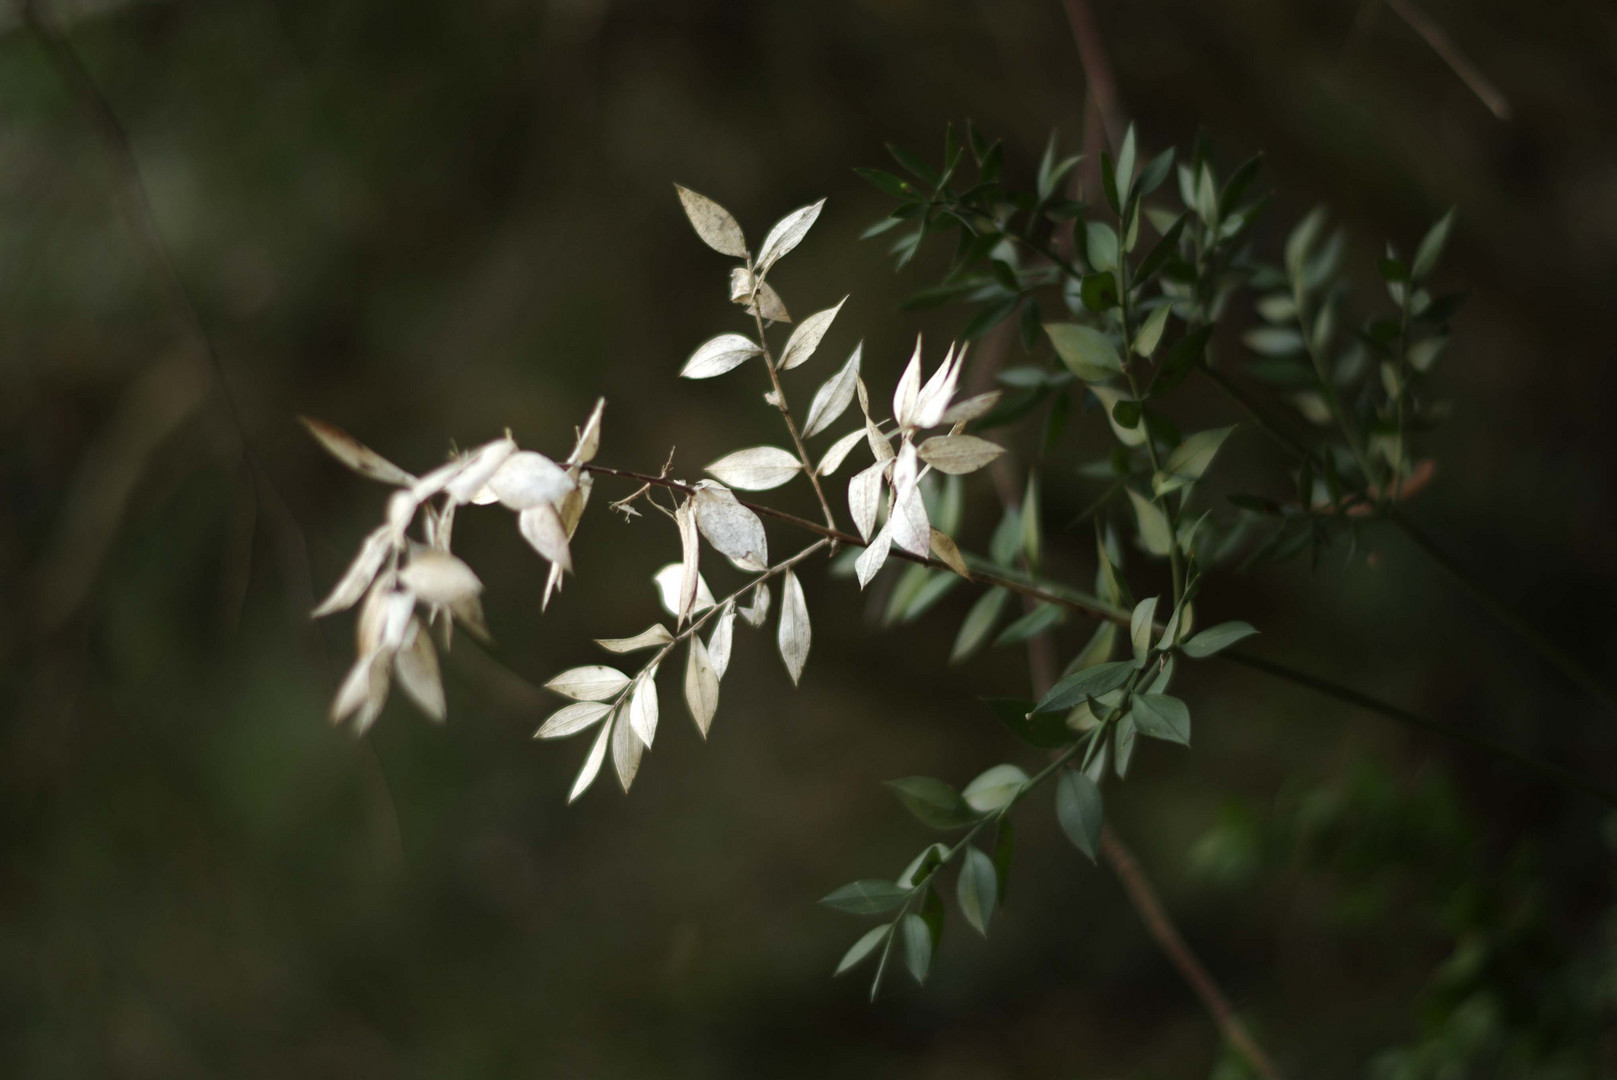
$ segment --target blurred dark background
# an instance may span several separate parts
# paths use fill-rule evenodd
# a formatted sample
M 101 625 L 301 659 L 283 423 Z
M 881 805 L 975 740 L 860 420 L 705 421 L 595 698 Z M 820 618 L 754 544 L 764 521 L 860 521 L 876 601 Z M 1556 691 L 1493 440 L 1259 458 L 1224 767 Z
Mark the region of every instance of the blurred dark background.
M 1085 83 L 1061 3 L 824 2 L 111 0 L 46 5 L 127 132 L 157 227 L 214 343 L 230 395 L 210 375 L 121 206 L 129 179 L 40 38 L 8 7 L 0 47 L 0 702 L 0 1072 L 27 1077 L 1208 1076 L 1218 1037 L 1106 874 L 1072 852 L 1038 798 L 1024 819 L 1005 913 L 986 944 L 955 921 L 926 989 L 899 988 L 874 1008 L 829 970 L 863 926 L 813 903 L 844 880 L 893 875 L 930 838 L 877 783 L 916 772 L 963 782 L 999 759 L 1037 765 L 973 698 L 1026 691 L 1020 650 L 943 667 L 968 591 L 901 633 L 877 629 L 852 584 L 805 575 L 816 635 L 803 687 L 793 693 L 767 636 L 742 632 L 709 742 L 685 724 L 675 679 L 664 679 L 665 731 L 627 800 L 604 779 L 573 808 L 563 802 L 586 745 L 528 741 L 554 701 L 531 687 L 660 615 L 648 577 L 678 550 L 665 522 L 608 515 L 604 480 L 574 544 L 578 574 L 541 619 L 542 568 L 503 513 L 464 514 L 456 546 L 483 576 L 497 649 L 457 648 L 446 668 L 451 721 L 437 729 L 396 698 L 365 742 L 327 724 L 324 708 L 350 653 L 350 621 L 304 617 L 380 514 L 385 493 L 334 465 L 294 425 L 299 412 L 334 421 L 413 471 L 510 426 L 523 444 L 561 456 L 597 394 L 609 399 L 601 463 L 654 470 L 674 445 L 679 476 L 734 448 L 779 439 L 755 369 L 701 385 L 674 377 L 696 343 L 742 324 L 725 298 L 726 261 L 696 242 L 670 184 L 707 192 L 737 214 L 754 242 L 785 211 L 826 194 L 821 222 L 772 279 L 800 317 L 852 294 L 797 400 L 862 336 L 867 380 L 889 388 L 918 328 L 944 341 L 960 315 L 897 310 L 925 272 L 894 276 L 881 244 L 856 238 L 888 205 L 849 170 L 884 163 L 886 139 L 938 156 L 944 121 L 966 117 L 1006 140 L 1011 174 L 1027 180 L 1051 129 L 1080 142 Z M 1423 445 L 1440 472 L 1409 512 L 1567 649 L 1612 680 L 1612 311 L 1617 279 L 1617 15 L 1608 4 L 1429 3 L 1428 11 L 1508 97 L 1513 116 L 1497 120 L 1394 11 L 1367 2 L 1096 3 L 1096 21 L 1147 149 L 1186 144 L 1204 124 L 1225 170 L 1260 148 L 1277 198 L 1263 244 L 1317 201 L 1350 229 L 1364 295 L 1386 239 L 1409 249 L 1444 207 L 1460 208 L 1443 280 L 1472 291 L 1439 377 L 1455 417 Z M 1596 963 L 1579 1009 L 1608 992 L 1609 854 L 1599 807 L 1530 776 L 1248 672 L 1205 666 L 1183 680 L 1199 725 L 1192 753 L 1152 746 L 1108 804 L 1190 939 L 1292 1076 L 1361 1076 L 1380 1049 L 1421 1039 L 1435 969 L 1455 961 L 1449 889 L 1419 856 L 1349 874 L 1268 864 L 1247 842 L 1318 789 L 1374 773 L 1367 799 L 1407 825 L 1464 818 L 1468 887 L 1509 907 L 1521 888 L 1551 956 Z M 1375 555 L 1269 567 L 1210 586 L 1206 607 L 1263 628 L 1263 650 L 1610 780 L 1614 718 L 1536 659 L 1395 534 L 1372 534 Z M 1070 470 L 1047 477 L 1051 522 L 1071 517 L 1095 488 Z M 1229 468 L 1270 476 L 1279 463 L 1255 435 L 1231 443 Z M 972 485 L 967 538 L 979 543 L 997 516 L 991 488 Z M 1094 414 L 1076 421 L 1067 449 L 1103 443 Z M 1496 995 L 1542 1001 L 1536 968 Z M 1343 912 L 1368 887 L 1382 904 L 1358 920 Z M 1398 800 L 1440 778 L 1438 803 Z M 1090 572 L 1081 531 L 1064 565 Z M 1066 655 L 1088 636 L 1076 623 L 1059 638 Z

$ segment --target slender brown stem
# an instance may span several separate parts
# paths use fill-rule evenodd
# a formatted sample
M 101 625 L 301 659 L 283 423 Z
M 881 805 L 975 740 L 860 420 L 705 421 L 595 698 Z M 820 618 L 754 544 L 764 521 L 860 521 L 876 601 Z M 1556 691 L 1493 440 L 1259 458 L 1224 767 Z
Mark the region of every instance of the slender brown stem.
M 787 402 L 775 363 L 767 345 L 760 305 L 753 304 L 759 345 L 762 351 L 762 359 L 771 379 L 775 401 L 793 441 L 797 454 L 810 481 L 821 508 L 828 529 L 835 530 L 836 521 L 820 482 L 819 477 L 798 429 Z
M 1102 121 L 1109 143 L 1115 148 L 1123 138 L 1124 114 L 1115 78 L 1088 0 L 1063 0 L 1063 7 L 1080 57 L 1089 96 Z
M 1500 121 L 1511 117 L 1511 107 L 1507 99 L 1441 27 L 1410 0 L 1386 0 L 1387 5 L 1396 13 L 1429 45 L 1457 76 Z
M 1199 999 L 1227 1042 L 1242 1055 L 1258 1075 L 1266 1080 L 1280 1080 L 1280 1072 L 1237 1015 L 1228 999 L 1184 939 L 1171 919 L 1135 856 L 1110 825 L 1101 830 L 1101 855 L 1115 873 L 1149 933 Z

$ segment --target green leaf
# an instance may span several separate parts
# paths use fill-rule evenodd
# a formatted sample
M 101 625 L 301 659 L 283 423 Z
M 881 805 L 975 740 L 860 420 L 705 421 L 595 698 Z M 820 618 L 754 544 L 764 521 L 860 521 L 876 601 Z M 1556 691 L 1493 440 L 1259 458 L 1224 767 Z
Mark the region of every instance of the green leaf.
M 1213 326 L 1203 326 L 1187 334 L 1173 345 L 1164 361 L 1160 365 L 1148 392 L 1148 396 L 1158 398 L 1172 391 L 1184 380 L 1200 361 L 1211 336 Z
M 1036 574 L 1040 565 L 1043 544 L 1040 505 L 1040 494 L 1037 471 L 1030 469 L 1021 508 L 1022 518 L 1022 551 L 1030 570 Z
M 1047 323 L 1044 328 L 1062 362 L 1079 378 L 1087 382 L 1100 382 L 1122 371 L 1122 363 L 1116 348 L 1109 337 L 1100 331 L 1078 323 Z
M 886 148 L 895 161 L 912 174 L 934 188 L 938 186 L 940 178 L 937 173 L 918 156 L 912 152 L 888 142 Z
M 1324 207 L 1316 207 L 1293 229 L 1287 240 L 1285 247 L 1285 263 L 1288 274 L 1293 280 L 1300 279 L 1303 269 L 1303 265 L 1316 238 L 1325 221 Z
M 1137 154 L 1135 126 L 1130 123 L 1118 154 L 1114 183 L 1119 200 L 1126 201 L 1131 191 Z
M 1098 697 L 1122 686 L 1127 682 L 1135 669 L 1133 661 L 1115 661 L 1097 665 L 1063 678 L 1043 697 L 1035 708 L 1034 713 L 1065 712 L 1085 702 L 1091 697 Z
M 855 167 L 855 173 L 889 196 L 897 198 L 911 198 L 919 193 L 911 184 L 892 174 L 879 169 Z
M 1219 213 L 1221 217 L 1227 217 L 1230 211 L 1245 193 L 1251 182 L 1255 177 L 1262 159 L 1261 151 L 1236 168 L 1225 185 L 1219 197 Z
M 1415 282 L 1423 281 L 1435 268 L 1445 246 L 1452 227 L 1455 211 L 1451 209 L 1434 224 L 1419 244 L 1411 265 L 1410 274 Z
M 1188 708 L 1181 700 L 1164 694 L 1135 694 L 1132 699 L 1132 715 L 1139 733 L 1151 737 L 1165 740 L 1188 746 L 1190 741 L 1190 716 Z
M 1136 667 L 1143 667 L 1148 657 L 1154 635 L 1154 618 L 1158 597 L 1153 596 L 1138 603 L 1131 614 L 1130 627 L 1130 634 Z
M 1175 158 L 1175 149 L 1171 146 L 1154 157 L 1141 171 L 1137 187 L 1139 196 L 1143 198 L 1150 195 L 1165 181 L 1172 171 Z
M 918 983 L 924 983 L 929 970 L 932 953 L 932 934 L 926 922 L 919 914 L 906 914 L 902 921 L 901 928 L 905 962 L 909 971 Z
M 957 883 L 957 899 L 962 913 L 969 924 L 985 937 L 998 899 L 998 886 L 996 870 L 992 859 L 976 847 L 970 845 L 966 850 Z
M 1086 246 L 1089 264 L 1092 270 L 1099 272 L 1109 272 L 1117 269 L 1119 256 L 1119 244 L 1117 234 L 1106 224 L 1094 221 L 1086 223 Z
M 1065 622 L 1066 614 L 1065 608 L 1046 602 L 1042 602 L 1006 627 L 995 639 L 994 646 L 999 647 L 1024 643 Z
M 1179 646 L 1184 653 L 1194 659 L 1201 659 L 1212 655 L 1248 637 L 1259 632 L 1245 621 L 1230 621 L 1213 626 L 1196 634 Z
M 1156 494 L 1161 495 L 1199 480 L 1205 472 L 1224 441 L 1235 430 L 1233 426 L 1196 433 L 1188 437 L 1167 456 L 1163 463 L 1162 471 L 1166 476 L 1166 482 L 1156 486 Z
M 1147 552 L 1158 557 L 1168 557 L 1172 546 L 1172 536 L 1166 516 L 1158 506 L 1132 489 L 1127 490 L 1136 515 L 1140 542 Z
M 1021 547 L 1021 532 L 1020 511 L 1007 507 L 990 540 L 989 550 L 991 560 L 1000 567 L 1008 567 L 1012 566 Z
M 1269 326 L 1250 329 L 1242 337 L 1242 341 L 1247 347 L 1263 356 L 1281 358 L 1294 356 L 1304 352 L 1304 340 L 1300 332 L 1292 329 Z
M 878 914 L 898 907 L 909 897 L 910 890 L 900 887 L 896 883 L 879 879 L 867 879 L 847 884 L 824 897 L 818 902 L 834 909 L 856 915 Z
M 1149 358 L 1157 347 L 1172 309 L 1172 305 L 1165 303 L 1154 309 L 1137 331 L 1134 343 L 1134 351 L 1143 357 Z
M 940 843 L 934 843 L 929 845 L 916 856 L 898 878 L 897 883 L 900 887 L 912 890 L 940 865 L 948 851 L 947 847 Z
M 886 923 L 872 929 L 856 941 L 844 955 L 834 972 L 834 976 L 839 976 L 856 967 L 875 953 L 878 948 L 883 945 L 892 928 L 892 923 Z
M 1028 780 L 1027 774 L 1015 764 L 1000 764 L 987 769 L 967 785 L 962 794 L 967 804 L 980 813 L 989 813 L 1000 809 L 1009 803 Z
M 1137 268 L 1133 280 L 1135 285 L 1143 284 L 1156 274 L 1177 251 L 1179 239 L 1182 232 L 1187 215 L 1181 214 L 1165 232 Z
M 1125 778 L 1131 761 L 1136 741 L 1136 730 L 1132 714 L 1123 717 L 1116 725 L 1113 732 L 1113 760 L 1114 770 L 1119 779 Z
M 975 340 L 1014 314 L 1020 303 L 1020 296 L 1005 299 L 980 310 L 961 330 L 961 339 L 966 340 Z
M 992 855 L 993 864 L 997 873 L 999 902 L 1003 904 L 1008 893 L 1009 874 L 1015 847 L 1015 837 L 1012 820 L 1005 816 L 999 820 Z
M 1139 425 L 1143 415 L 1143 409 L 1138 401 L 1126 399 L 1118 399 L 1111 409 L 1111 416 L 1114 422 L 1119 426 L 1125 429 L 1134 429 Z
M 893 790 L 911 813 L 924 824 L 937 829 L 951 829 L 971 824 L 979 816 L 951 786 L 938 779 L 926 777 L 908 777 L 884 782 L 886 786 Z
M 1071 674 L 1110 660 L 1115 647 L 1118 630 L 1116 623 L 1106 621 L 1100 623 L 1089 641 L 1068 666 L 1064 674 Z
M 1076 740 L 1079 734 L 1067 726 L 1063 717 L 1055 713 L 1034 713 L 1035 702 L 1023 699 L 1007 698 L 984 698 L 982 699 L 1016 737 L 1033 747 L 1047 750 L 1064 748 Z
M 1110 272 L 1095 272 L 1083 276 L 1080 285 L 1080 297 L 1085 307 L 1092 312 L 1100 313 L 1117 306 L 1119 302 L 1115 275 Z
M 1093 861 L 1098 857 L 1103 821 L 1103 805 L 1101 793 L 1095 782 L 1088 775 L 1068 769 L 1063 770 L 1056 786 L 1056 810 L 1059 823 L 1071 842 Z
M 987 642 L 995 624 L 999 618 L 1009 594 L 1003 589 L 995 587 L 986 592 L 975 602 L 962 623 L 951 651 L 950 663 L 960 663 L 975 655 Z

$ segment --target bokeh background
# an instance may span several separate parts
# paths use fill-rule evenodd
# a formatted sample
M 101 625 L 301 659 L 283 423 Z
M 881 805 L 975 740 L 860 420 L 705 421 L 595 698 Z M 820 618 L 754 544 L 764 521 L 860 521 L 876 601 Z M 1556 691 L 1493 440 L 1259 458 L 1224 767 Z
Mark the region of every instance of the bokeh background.
M 311 626 L 305 614 L 380 514 L 384 493 L 326 459 L 293 423 L 301 412 L 339 423 L 411 470 L 511 427 L 523 443 L 559 456 L 598 394 L 609 399 L 602 463 L 688 475 L 725 451 L 778 438 L 754 370 L 700 385 L 674 377 L 694 344 L 741 322 L 725 298 L 726 261 L 697 243 L 678 210 L 674 180 L 719 198 L 756 238 L 786 209 L 829 195 L 822 221 L 774 277 L 798 315 L 852 295 L 824 349 L 836 361 L 863 337 L 867 380 L 890 387 L 918 329 L 944 341 L 962 316 L 898 310 L 925 270 L 895 277 L 881 245 L 856 238 L 887 206 L 849 170 L 883 163 L 886 139 L 938 155 L 944 121 L 966 117 L 1006 139 L 1011 174 L 1028 178 L 1050 130 L 1080 141 L 1085 83 L 1061 2 L 523 0 L 160 0 L 45 4 L 128 136 L 154 221 L 217 353 L 226 395 L 129 222 L 129 177 L 38 36 L 8 7 L 0 36 L 0 938 L 0 1072 L 25 1077 L 938 1077 L 1231 1075 L 1212 1026 L 1148 938 L 1113 878 L 1071 851 L 1039 798 L 1024 813 L 1008 900 L 987 944 L 955 921 L 926 990 L 899 985 L 873 1008 L 830 968 L 864 926 L 813 902 L 847 879 L 893 875 L 930 838 L 877 783 L 916 772 L 962 782 L 999 759 L 1035 764 L 974 698 L 1026 690 L 1019 649 L 945 667 L 966 590 L 911 627 L 883 631 L 851 583 L 805 575 L 816 635 L 803 687 L 793 692 L 766 635 L 741 634 L 711 739 L 702 744 L 665 686 L 666 729 L 628 799 L 604 781 L 570 809 L 563 799 L 586 745 L 528 740 L 554 703 L 534 686 L 659 615 L 649 575 L 678 551 L 666 522 L 608 515 L 604 481 L 575 541 L 577 576 L 541 619 L 542 569 L 503 513 L 466 514 L 456 544 L 484 578 L 497 649 L 457 648 L 446 667 L 451 722 L 435 728 L 397 699 L 363 743 L 327 724 L 324 708 L 350 653 L 350 622 Z M 1512 118 L 1496 119 L 1403 21 L 1373 2 L 1096 3 L 1125 106 L 1152 150 L 1208 130 L 1225 169 L 1261 148 L 1277 199 L 1262 244 L 1317 201 L 1349 228 L 1364 301 L 1383 241 L 1409 246 L 1446 206 L 1461 208 L 1443 278 L 1472 292 L 1439 378 L 1454 418 L 1424 443 L 1440 472 L 1410 513 L 1511 602 L 1610 681 L 1613 664 L 1612 296 L 1617 295 L 1617 18 L 1608 5 L 1429 2 L 1428 10 L 1510 99 Z M 1467 1033 L 1508 1019 L 1548 1046 L 1573 1025 L 1571 1077 L 1608 1065 L 1610 852 L 1599 807 L 1523 774 L 1255 674 L 1207 665 L 1184 680 L 1198 719 L 1193 753 L 1152 747 L 1107 807 L 1196 948 L 1291 1075 L 1360 1077 L 1385 1047 L 1416 1043 L 1451 1020 L 1432 981 L 1465 960 L 1456 897 L 1532 921 L 1532 949 L 1481 948 L 1504 965 Z M 1261 625 L 1263 650 L 1610 780 L 1613 717 L 1558 677 L 1395 535 L 1371 534 L 1366 553 L 1264 568 L 1211 586 L 1205 606 Z M 1343 818 L 1364 865 L 1306 865 L 1265 855 L 1300 807 Z M 1095 487 L 1067 467 L 1047 472 L 1052 522 L 1075 513 Z M 1271 478 L 1280 462 L 1250 433 L 1232 442 L 1228 468 Z M 998 514 L 988 485 L 971 486 L 966 538 L 980 544 Z M 1089 568 L 1083 532 L 1054 541 L 1080 581 Z M 1104 443 L 1094 414 L 1077 419 L 1064 452 Z M 833 362 L 823 357 L 793 384 L 802 401 Z

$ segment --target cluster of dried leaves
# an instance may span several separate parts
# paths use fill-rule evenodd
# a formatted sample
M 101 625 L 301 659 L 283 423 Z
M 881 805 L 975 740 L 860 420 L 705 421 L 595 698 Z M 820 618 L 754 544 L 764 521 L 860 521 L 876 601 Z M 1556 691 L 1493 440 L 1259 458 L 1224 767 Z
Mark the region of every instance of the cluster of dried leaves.
M 499 504 L 516 513 L 521 534 L 550 564 L 543 600 L 545 606 L 571 566 L 569 543 L 589 499 L 593 479 L 583 468 L 598 452 L 604 401 L 600 401 L 579 433 L 572 454 L 561 464 L 537 452 L 519 449 L 510 434 L 452 458 L 421 477 L 414 476 L 334 426 L 305 417 L 303 423 L 324 449 L 361 476 L 398 488 L 389 499 L 383 524 L 367 535 L 343 577 L 313 613 L 318 618 L 361 604 L 357 627 L 357 659 L 340 686 L 330 712 L 334 723 L 353 717 L 356 731 L 363 733 L 382 711 L 395 674 L 404 690 L 433 720 L 443 721 L 446 709 L 438 661 L 426 627 L 437 626 L 444 649 L 449 649 L 456 621 L 481 638 L 488 636 L 480 600 L 482 582 L 450 549 L 456 511 L 460 506 Z M 420 539 L 411 538 L 408 531 L 420 519 Z

